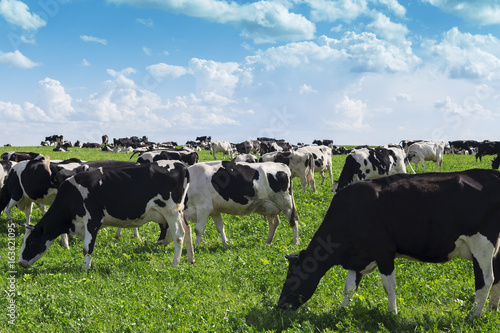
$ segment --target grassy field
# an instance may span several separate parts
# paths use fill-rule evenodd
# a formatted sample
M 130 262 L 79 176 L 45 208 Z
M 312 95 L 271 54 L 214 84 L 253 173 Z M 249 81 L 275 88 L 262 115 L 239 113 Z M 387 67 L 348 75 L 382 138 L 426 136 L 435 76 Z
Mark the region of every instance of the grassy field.
M 200 247 L 195 251 L 196 264 L 188 265 L 184 251 L 179 268 L 171 268 L 173 244 L 166 247 L 155 244 L 160 230 L 153 222 L 140 228 L 141 240 L 133 238 L 132 230 L 125 230 L 120 241 L 114 241 L 115 228 L 104 229 L 99 232 L 90 272 L 83 271 L 82 240 L 72 240 L 69 251 L 62 248 L 58 240 L 53 243 L 45 255 L 29 269 L 14 267 L 15 274 L 10 273 L 8 254 L 9 241 L 14 242 L 17 261 L 25 229 L 18 227 L 14 239 L 9 238 L 5 212 L 0 218 L 0 283 L 3 295 L 0 299 L 0 332 L 337 332 L 498 332 L 500 328 L 500 313 L 485 312 L 481 318 L 473 321 L 468 320 L 474 298 L 474 282 L 471 262 L 459 259 L 445 264 L 429 264 L 400 260 L 396 261 L 397 300 L 399 315 L 388 312 L 386 296 L 377 270 L 364 278 L 350 308 L 340 310 L 346 271 L 339 267 L 332 268 L 323 279 L 313 297 L 296 312 L 282 313 L 274 308 L 282 288 L 288 265 L 283 255 L 304 249 L 322 221 L 332 197 L 330 185 L 317 186 L 319 191 L 302 193 L 299 180 L 294 179 L 294 193 L 300 221 L 299 231 L 301 245 L 292 245 L 292 233 L 283 216 L 272 245 L 266 245 L 267 223 L 261 216 L 223 216 L 230 245 L 226 250 L 222 247 L 220 237 L 213 223 L 208 223 Z M 0 148 L 0 153 L 11 150 L 39 152 L 54 159 L 77 157 L 85 160 L 128 159 L 130 154 L 120 153 L 116 154 L 87 149 L 72 148 L 69 153 L 56 153 L 44 147 L 20 147 L 16 148 Z M 473 156 L 445 155 L 443 167 L 445 172 L 476 168 L 491 168 L 490 157 L 476 163 Z M 346 155 L 333 157 L 334 179 L 338 178 Z M 11 301 L 15 301 L 15 325 L 10 325 Z M 23 223 L 24 213 L 14 209 L 14 221 Z M 211 160 L 210 152 L 204 151 L 200 155 L 202 161 Z M 36 223 L 42 216 L 37 207 L 32 220 Z M 8 293 L 9 289 L 16 290 L 13 298 Z M 435 165 L 429 162 L 428 167 L 433 169 Z M 318 185 L 321 177 L 315 176 Z

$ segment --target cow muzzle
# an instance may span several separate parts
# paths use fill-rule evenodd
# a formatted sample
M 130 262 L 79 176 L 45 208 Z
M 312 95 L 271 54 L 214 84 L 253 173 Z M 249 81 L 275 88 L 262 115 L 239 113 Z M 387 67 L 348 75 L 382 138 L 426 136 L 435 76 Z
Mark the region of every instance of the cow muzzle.
M 22 259 L 18 261 L 19 266 L 23 267 L 24 268 L 29 268 L 30 266 L 29 262 L 23 259 Z

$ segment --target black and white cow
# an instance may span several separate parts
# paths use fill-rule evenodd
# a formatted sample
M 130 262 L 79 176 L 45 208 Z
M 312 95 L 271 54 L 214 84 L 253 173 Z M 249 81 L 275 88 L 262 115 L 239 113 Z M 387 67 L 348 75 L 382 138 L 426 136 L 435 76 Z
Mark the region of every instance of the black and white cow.
M 35 226 L 26 230 L 18 263 L 23 267 L 29 267 L 44 254 L 53 240 L 63 233 L 77 234 L 83 239 L 84 269 L 89 270 L 98 230 L 106 226 L 122 227 L 138 227 L 148 222 L 166 223 L 175 246 L 172 267 L 179 265 L 183 241 L 186 241 L 188 261 L 194 263 L 194 257 L 190 227 L 183 219 L 184 201 L 188 186 L 189 176 L 187 169 L 182 163 L 176 163 L 175 169 L 169 169 L 153 164 L 140 165 L 106 170 L 101 169 L 78 173 L 61 184 L 57 196 L 49 210 Z
M 302 190 L 305 194 L 307 185 L 311 186 L 314 192 L 316 191 L 314 176 L 314 169 L 315 167 L 313 154 L 304 150 L 295 150 L 297 151 L 283 152 L 273 152 L 262 155 L 259 161 L 262 162 L 273 162 L 282 163 L 288 166 L 291 170 L 292 178 L 298 176 L 301 182 Z
M 231 144 L 227 141 L 216 141 L 211 143 L 211 148 L 214 160 L 216 159 L 216 153 L 221 152 L 223 153 L 223 158 L 227 155 L 229 155 L 232 160 L 235 151 Z
M 44 156 L 38 153 L 30 152 L 17 152 L 11 151 L 13 152 L 6 152 L 1 155 L 0 154 L 0 159 L 3 160 L 8 160 L 16 162 L 19 162 L 27 160 L 40 160 L 44 158 Z
M 242 154 L 238 155 L 230 161 L 235 162 L 242 162 L 253 163 L 257 163 L 258 161 L 257 157 L 255 155 L 249 154 Z
M 0 189 L 2 188 L 9 173 L 12 167 L 12 166 L 16 164 L 17 163 L 12 161 L 6 160 L 0 160 Z
M 234 144 L 235 149 L 238 154 L 249 154 L 253 147 L 252 142 L 248 140 L 243 142 Z
M 254 213 L 266 216 L 269 224 L 267 243 L 271 243 L 280 221 L 278 215 L 282 211 L 293 230 L 293 243 L 298 245 L 298 217 L 293 196 L 292 186 L 291 171 L 286 165 L 279 163 L 237 163 L 226 161 L 201 162 L 189 167 L 190 185 L 186 202 L 185 215 L 187 219 L 196 223 L 196 245 L 200 244 L 202 234 L 205 228 L 209 216 L 211 216 L 221 236 L 223 245 L 228 245 L 221 213 L 236 215 L 248 215 Z
M 481 162 L 482 160 L 482 156 L 500 154 L 500 141 L 492 141 L 486 140 L 484 141 L 479 143 L 477 149 L 476 158 L 476 162 L 477 162 L 478 157 Z
M 411 169 L 414 174 L 418 168 L 418 163 L 422 163 L 423 170 L 425 173 L 425 161 L 432 161 L 436 162 L 436 167 L 433 172 L 436 172 L 439 166 L 441 172 L 442 171 L 442 167 L 444 151 L 446 142 L 440 141 L 435 142 L 418 142 L 413 144 L 408 148 L 407 155 L 407 159 L 409 163 Z M 410 163 L 415 163 L 415 168 L 414 170 Z
M 403 149 L 406 155 L 408 151 L 408 149 L 412 144 L 419 142 L 427 142 L 423 140 L 401 140 L 399 144 Z
M 471 155 L 476 151 L 479 144 L 477 141 L 473 140 L 457 140 L 448 142 L 451 150 L 452 155 L 453 154 L 461 154 L 465 153 Z
M 323 145 L 327 146 L 331 148 L 333 148 L 333 140 L 327 139 L 315 139 L 317 140 L 313 140 L 312 144 L 319 145 Z
M 500 258 L 498 254 L 500 231 L 500 173 L 495 170 L 474 169 L 460 172 L 446 173 L 433 173 L 412 175 L 402 174 L 356 183 L 339 192 L 333 199 L 324 220 L 306 249 L 295 255 L 289 256 L 289 269 L 278 304 L 282 308 L 297 308 L 311 298 L 321 279 L 333 265 L 340 265 L 349 271 L 345 285 L 345 296 L 342 306 L 347 306 L 352 295 L 356 291 L 363 276 L 378 268 L 389 303 L 389 310 L 397 313 L 395 289 L 396 285 L 394 260 L 398 257 L 433 263 L 444 263 L 458 256 L 473 261 L 476 295 L 473 310 L 474 316 L 480 316 L 491 288 L 490 309 L 498 309 L 500 294 Z M 419 202 L 425 209 L 408 210 L 409 205 Z M 464 211 L 463 207 L 475 207 Z
M 199 156 L 197 152 L 189 150 L 184 150 L 166 150 L 146 152 L 140 154 L 137 160 L 138 163 L 150 163 L 155 162 L 161 160 L 176 160 L 181 161 L 187 165 L 192 165 L 199 162 Z M 131 157 L 132 157 L 135 153 Z
M 333 185 L 332 166 L 332 151 L 330 147 L 324 146 L 307 146 L 297 149 L 297 151 L 303 151 L 310 152 L 313 156 L 315 166 L 314 167 L 314 172 L 318 173 L 322 176 L 321 185 L 323 185 L 325 178 L 325 172 L 328 172 L 330 179 L 331 184 Z
M 366 148 L 356 149 L 350 152 L 346 159 L 345 163 L 338 180 L 334 182 L 333 189 L 334 196 L 339 191 L 350 184 L 357 182 L 361 180 L 377 178 L 400 173 L 406 173 L 405 155 L 403 149 L 399 146 L 386 146 L 388 147 Z
M 50 144 L 56 144 L 54 143 L 62 144 L 63 142 L 63 135 L 51 135 L 53 136 L 46 137 L 45 140 L 46 141 Z

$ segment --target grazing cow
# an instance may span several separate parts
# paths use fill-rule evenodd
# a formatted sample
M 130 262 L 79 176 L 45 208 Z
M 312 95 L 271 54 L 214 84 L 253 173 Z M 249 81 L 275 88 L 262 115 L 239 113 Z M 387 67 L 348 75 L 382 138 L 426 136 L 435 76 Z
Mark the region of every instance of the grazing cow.
M 249 154 L 253 147 L 253 145 L 251 141 L 248 140 L 243 142 L 235 144 L 234 145 L 236 150 L 238 154 Z
M 398 257 L 433 263 L 444 263 L 458 256 L 473 261 L 476 295 L 473 310 L 474 316 L 480 316 L 491 288 L 490 309 L 498 309 L 500 294 L 500 258 L 498 254 L 500 231 L 500 173 L 495 170 L 474 169 L 460 172 L 410 175 L 402 174 L 356 183 L 339 192 L 333 199 L 322 223 L 306 249 L 290 257 L 288 273 L 278 304 L 282 308 L 298 308 L 312 296 L 320 280 L 333 265 L 340 265 L 349 271 L 345 285 L 345 296 L 342 306 L 348 305 L 364 274 L 368 274 L 378 267 L 389 302 L 389 310 L 397 313 L 395 289 L 395 272 L 394 259 Z M 420 203 L 425 209 L 408 209 L 413 203 Z M 475 207 L 465 211 L 463 207 Z
M 4 152 L 0 157 L 1 160 L 8 160 L 12 161 L 17 162 L 28 160 L 40 160 L 44 158 L 44 156 L 38 153 L 30 152 Z
M 290 170 L 286 165 L 278 163 L 237 163 L 226 161 L 201 162 L 189 167 L 190 185 L 186 202 L 185 215 L 187 219 L 196 223 L 196 245 L 200 244 L 202 234 L 204 230 L 209 216 L 211 216 L 221 236 L 223 245 L 228 245 L 221 213 L 236 215 L 248 215 L 254 213 L 266 216 L 269 224 L 267 243 L 271 243 L 280 221 L 278 215 L 282 211 L 293 230 L 293 243 L 298 245 L 298 217 L 293 196 L 291 174 Z
M 243 162 L 252 163 L 256 163 L 258 162 L 257 157 L 251 154 L 241 154 L 232 159 L 231 162 Z
M 325 172 L 326 170 L 329 174 L 331 184 L 333 185 L 332 168 L 332 151 L 330 147 L 324 146 L 305 146 L 296 150 L 299 151 L 303 151 L 310 152 L 313 156 L 315 166 L 314 167 L 314 172 L 320 173 L 322 178 L 321 185 L 323 185 L 325 178 Z
M 196 137 L 196 139 L 195 140 L 200 142 L 201 143 L 211 143 L 211 136 L 199 136 L 201 137 Z
M 478 146 L 480 144 L 476 141 L 472 140 L 456 140 L 454 141 L 449 141 L 449 145 L 451 150 L 451 153 L 454 154 L 465 152 L 467 152 L 467 154 L 472 155 L 475 150 Z
M 477 162 L 478 157 L 481 162 L 482 160 L 482 156 L 500 154 L 500 141 L 483 141 L 478 144 L 476 156 L 476 162 Z
M 406 173 L 405 158 L 405 154 L 403 150 L 400 146 L 390 146 L 386 147 L 368 148 L 357 149 L 353 150 L 347 157 L 343 168 L 340 175 L 339 180 L 334 182 L 333 189 L 334 196 L 339 191 L 350 184 L 366 179 L 370 179 L 377 178 L 399 173 Z
M 81 148 L 85 148 L 100 149 L 102 148 L 102 145 L 98 143 L 94 143 L 88 142 L 87 143 L 83 143 L 81 147 Z
M 46 137 L 45 140 L 46 141 L 51 145 L 56 143 L 61 144 L 63 143 L 63 135 L 51 135 L 53 136 Z
M 329 140 L 329 139 L 322 140 L 316 139 L 317 140 L 313 140 L 312 144 L 319 145 L 319 146 L 321 145 L 330 146 L 328 147 L 333 148 L 333 140 Z
M 69 151 L 68 147 L 72 147 L 72 144 L 70 142 L 66 142 L 62 144 L 57 144 L 57 146 L 52 150 L 55 151 L 65 152 Z
M 195 151 L 185 150 L 163 150 L 161 151 L 154 151 L 142 153 L 137 160 L 138 163 L 150 163 L 155 162 L 161 160 L 176 160 L 181 161 L 187 165 L 192 165 L 199 162 L 199 155 Z M 134 153 L 129 160 L 133 157 Z
M 228 141 L 216 141 L 211 143 L 211 148 L 214 160 L 216 159 L 216 153 L 221 152 L 223 153 L 223 158 L 228 154 L 232 160 L 234 152 L 234 150 L 231 145 Z
M 100 169 L 79 173 L 61 184 L 57 196 L 49 210 L 35 226 L 26 230 L 18 263 L 23 267 L 29 267 L 45 253 L 52 241 L 62 233 L 78 234 L 83 240 L 83 250 L 85 257 L 83 267 L 89 270 L 98 230 L 106 226 L 123 227 L 138 227 L 147 222 L 167 223 L 175 245 L 173 267 L 179 264 L 183 243 L 185 239 L 189 263 L 194 263 L 190 226 L 183 221 L 182 213 L 189 180 L 188 168 L 177 162 L 175 169 L 168 169 L 155 164 L 151 164 L 104 170 Z
M 427 142 L 423 140 L 401 140 L 399 144 L 403 149 L 406 155 L 408 153 L 408 149 L 412 144 L 420 142 Z
M 316 192 L 314 176 L 314 161 L 313 154 L 304 150 L 295 150 L 297 151 L 283 152 L 273 152 L 262 155 L 259 161 L 262 162 L 273 162 L 282 163 L 288 166 L 291 171 L 292 178 L 299 177 L 301 182 L 302 190 L 305 194 L 307 185 L 311 186 L 314 192 Z
M 419 161 L 422 165 L 424 173 L 425 171 L 425 161 L 432 161 L 436 162 L 436 167 L 433 172 L 436 172 L 439 166 L 441 172 L 442 170 L 442 165 L 443 161 L 444 149 L 447 142 L 439 141 L 437 142 L 418 142 L 413 144 L 408 148 L 407 157 L 410 167 L 413 173 L 417 171 Z M 412 168 L 411 163 L 415 163 L 415 169 Z
M 102 135 L 102 145 L 104 145 L 108 144 L 109 140 L 109 139 L 108 135 Z

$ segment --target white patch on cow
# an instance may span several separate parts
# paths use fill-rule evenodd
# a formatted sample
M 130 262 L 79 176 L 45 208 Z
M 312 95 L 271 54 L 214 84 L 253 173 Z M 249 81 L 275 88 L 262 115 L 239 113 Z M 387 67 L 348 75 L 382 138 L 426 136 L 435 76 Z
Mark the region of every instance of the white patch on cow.
M 91 259 L 92 259 L 90 255 L 89 254 L 85 254 L 84 259 L 83 268 L 87 271 L 89 271 L 91 263 Z
M 25 235 L 23 242 L 23 245 L 20 254 L 18 262 L 22 267 L 29 267 L 35 262 L 42 257 L 49 247 L 52 242 L 51 240 L 46 241 L 45 246 L 45 250 L 44 250 L 36 255 L 35 257 L 28 261 L 23 258 L 22 255 L 25 249 L 26 244 L 26 240 L 28 236 L 31 232 L 31 230 L 27 229 Z
M 84 201 L 88 196 L 89 192 L 89 191 L 87 188 L 77 183 L 74 177 L 75 176 L 68 178 L 67 181 L 77 188 L 76 189 L 80 192 L 80 193 Z M 102 168 L 101 171 L 102 173 Z
M 384 287 L 386 293 L 388 297 L 388 305 L 389 311 L 393 312 L 397 314 L 396 298 L 395 287 L 396 289 L 395 270 L 393 270 L 391 274 L 387 276 L 388 275 L 381 274 L 382 283 Z

